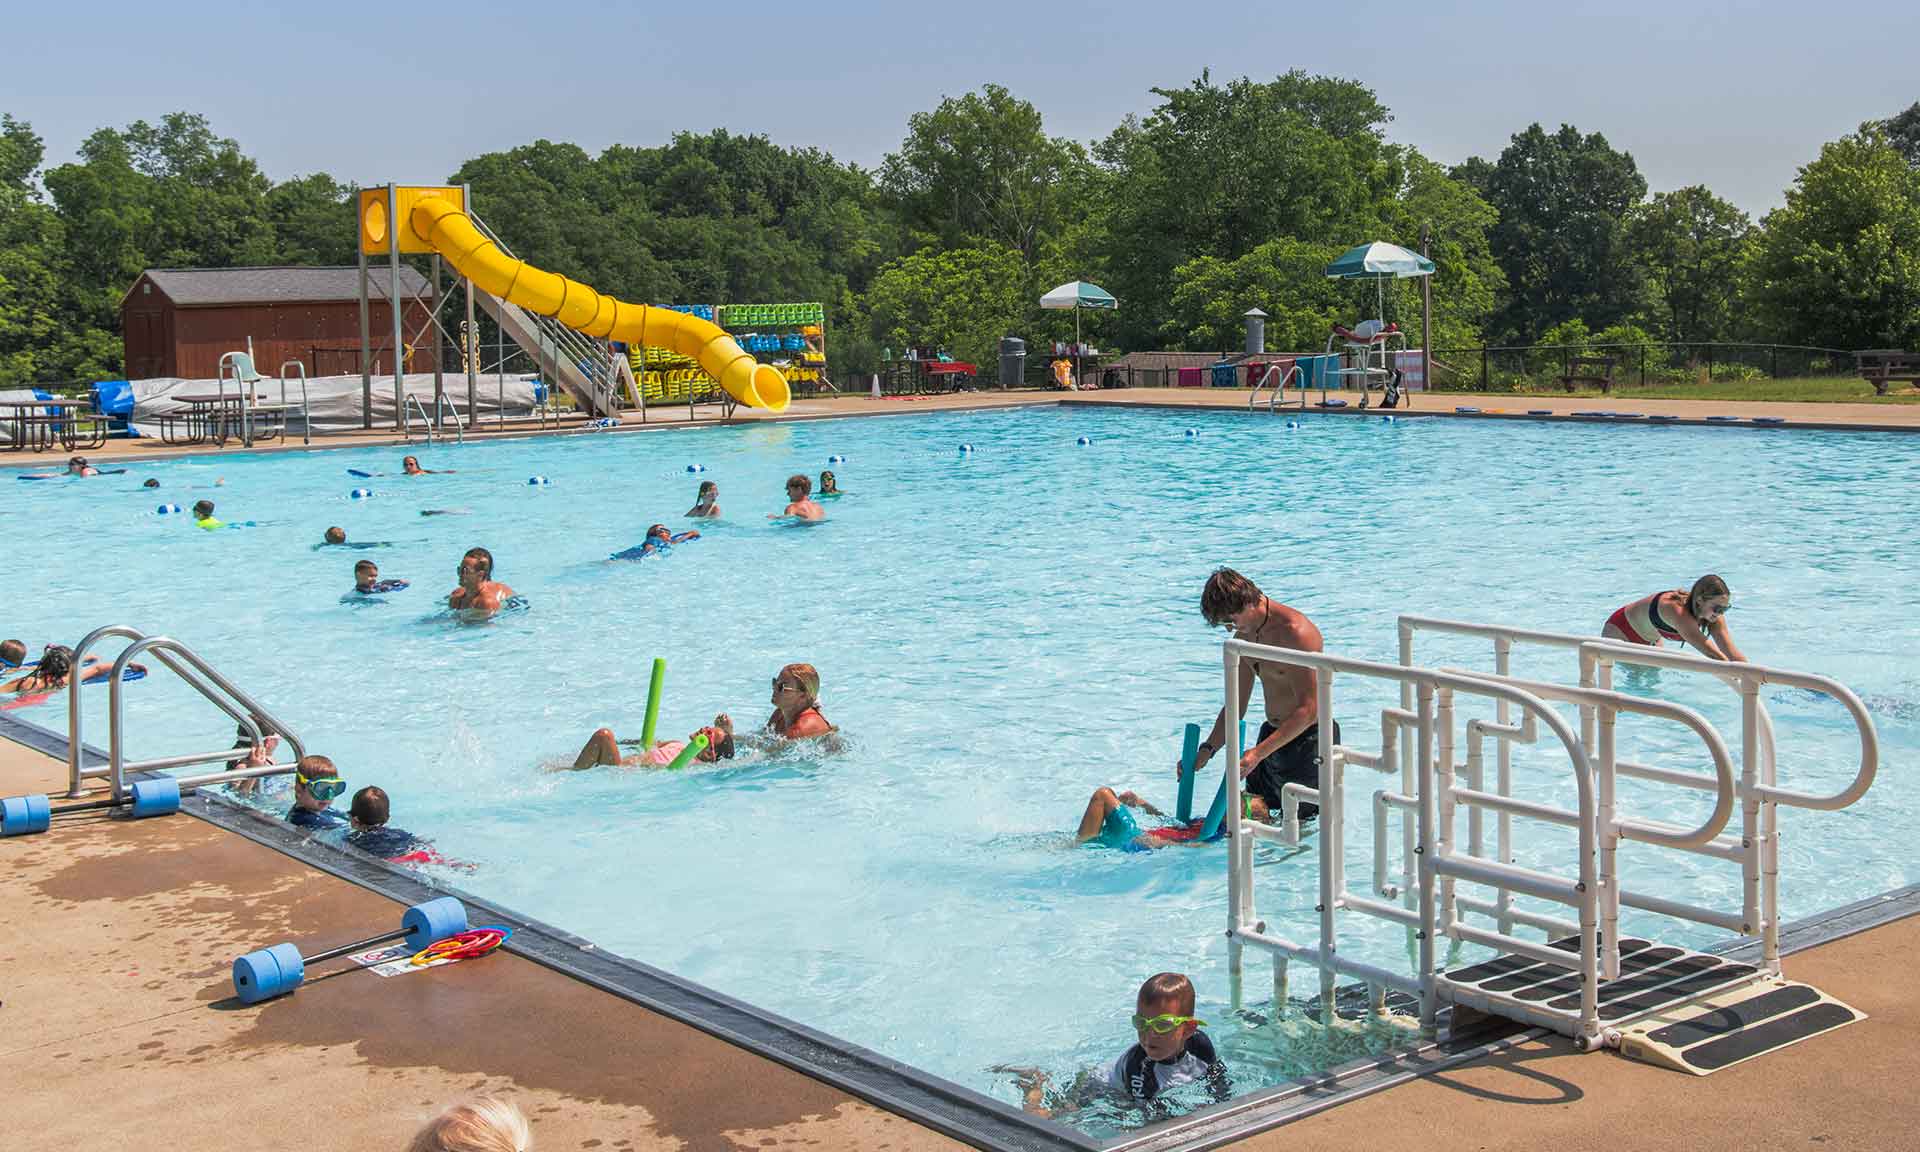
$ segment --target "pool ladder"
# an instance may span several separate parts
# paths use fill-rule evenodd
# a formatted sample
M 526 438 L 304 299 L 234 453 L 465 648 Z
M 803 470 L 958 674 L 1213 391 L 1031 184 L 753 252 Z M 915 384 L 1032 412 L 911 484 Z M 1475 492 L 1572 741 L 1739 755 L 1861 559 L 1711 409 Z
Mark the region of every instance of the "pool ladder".
M 404 437 L 410 444 L 412 437 L 413 413 L 418 412 L 429 446 L 444 436 L 444 431 L 436 432 L 437 425 L 435 417 L 443 418 L 450 413 L 459 445 L 464 443 L 464 421 L 458 409 L 444 393 L 438 394 L 431 414 L 417 394 L 408 393 L 403 411 L 405 415 Z
M 1255 410 L 1261 391 L 1271 384 L 1273 389 L 1267 403 L 1268 412 L 1273 412 L 1283 408 L 1295 408 L 1304 412 L 1306 404 L 1306 395 L 1303 388 L 1297 401 L 1288 402 L 1283 398 L 1287 380 L 1294 380 L 1298 387 L 1301 373 L 1297 363 L 1289 361 L 1284 366 L 1278 362 L 1269 364 L 1250 394 L 1248 403 L 1249 411 Z
M 303 742 L 292 730 L 183 643 L 165 635 L 150 636 L 126 625 L 110 625 L 90 631 L 73 649 L 74 674 L 68 683 L 69 798 L 86 796 L 85 783 L 90 778 L 107 777 L 115 799 L 125 796 L 130 774 L 245 758 L 243 750 L 231 745 L 218 751 L 129 762 L 126 758 L 123 694 L 125 670 L 141 655 L 149 654 L 236 722 L 257 745 L 268 734 L 284 738 L 295 760 L 305 755 Z M 109 752 L 107 765 L 86 765 L 79 669 L 90 649 L 111 636 L 132 641 L 113 661 L 109 682 Z
M 1864 796 L 1877 771 L 1878 738 L 1871 718 L 1855 693 L 1826 677 L 1566 634 L 1407 615 L 1399 619 L 1400 663 L 1390 664 L 1229 640 L 1224 644 L 1225 700 L 1235 703 L 1248 658 L 1306 670 L 1316 678 L 1321 767 L 1318 785 L 1285 784 L 1277 827 L 1241 816 L 1238 774 L 1227 772 L 1230 997 L 1240 1008 L 1246 948 L 1270 954 L 1275 1012 L 1288 1004 L 1289 961 L 1310 963 L 1320 975 L 1319 1011 L 1331 1022 L 1340 975 L 1365 982 L 1372 1011 L 1384 1014 L 1390 992 L 1416 999 L 1423 1031 L 1433 1032 L 1442 1007 L 1492 1015 L 1563 1033 L 1585 1052 L 1607 1047 L 1699 1076 L 1860 1019 L 1862 1014 L 1780 974 L 1777 806 L 1838 811 Z M 1784 685 L 1828 696 L 1845 710 L 1858 732 L 1859 760 L 1851 782 L 1829 795 L 1788 790 L 1775 782 L 1773 726 L 1759 695 L 1762 685 Z M 1294 940 L 1255 912 L 1253 846 L 1263 840 L 1299 849 L 1301 803 L 1319 805 L 1317 940 Z M 1632 889 L 1616 856 L 1622 840 L 1718 859 L 1740 867 L 1739 908 L 1711 908 Z M 1717 678 L 1738 693 L 1741 707 L 1739 758 L 1701 714 L 1681 705 L 1611 690 L 1616 664 Z M 1755 938 L 1758 956 L 1750 963 L 1621 934 L 1622 906 Z M 1623 713 L 1690 729 L 1710 774 L 1637 762 L 1616 754 L 1615 725 Z M 1344 773 L 1352 765 L 1399 778 L 1371 795 L 1373 855 L 1369 890 L 1350 890 L 1346 876 Z M 1398 687 L 1401 706 L 1379 711 L 1379 752 L 1333 741 L 1335 683 L 1354 680 Z M 1625 815 L 1614 791 L 1618 777 L 1712 794 L 1712 811 L 1692 828 Z M 1511 749 L 1539 742 L 1569 773 L 1577 802 L 1568 808 L 1514 795 Z M 1341 948 L 1340 920 L 1358 913 L 1404 927 L 1412 972 L 1363 961 Z M 1515 864 L 1514 818 L 1574 829 L 1579 844 L 1570 866 L 1557 872 Z M 1494 672 L 1422 667 L 1413 662 L 1418 632 L 1491 639 Z M 1521 679 L 1508 666 L 1516 644 L 1555 648 L 1578 655 L 1578 684 Z M 1460 968 L 1441 949 L 1491 947 L 1493 958 Z M 1515 905 L 1515 896 L 1572 909 L 1573 918 Z M 1228 724 L 1224 763 L 1238 763 L 1241 740 Z M 1578 731 L 1551 704 L 1572 705 L 1579 713 Z M 1542 931 L 1544 942 L 1515 935 L 1520 927 Z M 1491 705 L 1491 715 L 1469 715 L 1475 701 Z

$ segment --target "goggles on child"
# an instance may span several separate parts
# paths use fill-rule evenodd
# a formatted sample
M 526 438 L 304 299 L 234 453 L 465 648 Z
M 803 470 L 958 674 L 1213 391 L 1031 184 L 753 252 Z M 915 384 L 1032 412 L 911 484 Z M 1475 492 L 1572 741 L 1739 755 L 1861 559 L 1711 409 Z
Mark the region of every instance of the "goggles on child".
M 1134 1014 L 1131 1019 L 1136 1031 L 1151 1031 L 1156 1034 L 1165 1035 L 1188 1023 L 1206 1026 L 1205 1021 L 1193 1016 L 1174 1014 L 1164 1014 L 1150 1017 Z
M 298 786 L 306 788 L 317 800 L 325 802 L 336 798 L 345 793 L 347 783 L 343 777 L 333 777 L 311 778 L 297 773 L 295 779 Z

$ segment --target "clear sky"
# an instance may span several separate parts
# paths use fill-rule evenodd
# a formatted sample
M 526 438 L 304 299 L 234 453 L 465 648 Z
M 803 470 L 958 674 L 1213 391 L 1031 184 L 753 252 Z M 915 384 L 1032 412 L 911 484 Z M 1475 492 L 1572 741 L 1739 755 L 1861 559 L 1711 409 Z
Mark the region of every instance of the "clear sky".
M 1091 141 L 1154 104 L 1149 87 L 1181 87 L 1209 67 L 1215 78 L 1268 78 L 1293 68 L 1362 80 L 1394 111 L 1390 137 L 1449 164 L 1475 154 L 1491 158 L 1527 123 L 1571 123 L 1632 153 L 1655 192 L 1701 182 L 1756 216 L 1770 208 L 1821 143 L 1920 100 L 1920 4 L 1910 0 L 1754 4 L 1626 1 L 1603 6 L 1498 0 L 1459 10 L 1448 4 L 1163 3 L 970 0 L 946 4 L 843 2 L 616 3 L 603 0 L 531 2 L 222 4 L 203 0 L 92 4 L 24 2 L 8 6 L 0 110 L 31 122 L 61 164 L 90 130 L 184 109 L 203 113 L 278 179 L 317 170 L 362 183 L 441 181 L 466 157 L 544 137 L 598 150 L 612 143 L 661 144 L 676 131 L 728 127 L 871 166 L 900 142 L 908 115 L 992 81 L 1037 104 L 1051 133 Z

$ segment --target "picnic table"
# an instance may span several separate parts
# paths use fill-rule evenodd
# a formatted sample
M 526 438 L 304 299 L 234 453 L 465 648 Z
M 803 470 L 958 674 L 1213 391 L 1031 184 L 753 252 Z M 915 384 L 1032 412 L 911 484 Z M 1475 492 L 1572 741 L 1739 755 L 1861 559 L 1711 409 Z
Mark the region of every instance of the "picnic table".
M 92 411 L 92 401 L 84 399 L 36 399 L 32 400 L 0 402 L 1 417 L 9 424 L 9 449 L 18 451 L 50 449 L 57 441 L 69 452 L 81 447 L 98 448 L 105 444 L 105 421 Z
M 223 444 L 243 420 L 242 402 L 260 405 L 266 398 L 263 394 L 229 393 L 205 393 L 171 394 L 167 398 L 187 405 L 187 410 L 164 413 L 158 417 L 161 439 L 168 444 L 199 444 L 211 439 L 217 444 Z
M 1857 372 L 1873 385 L 1876 395 L 1887 395 L 1891 383 L 1902 382 L 1920 387 L 1920 354 L 1898 349 L 1882 349 L 1856 351 Z

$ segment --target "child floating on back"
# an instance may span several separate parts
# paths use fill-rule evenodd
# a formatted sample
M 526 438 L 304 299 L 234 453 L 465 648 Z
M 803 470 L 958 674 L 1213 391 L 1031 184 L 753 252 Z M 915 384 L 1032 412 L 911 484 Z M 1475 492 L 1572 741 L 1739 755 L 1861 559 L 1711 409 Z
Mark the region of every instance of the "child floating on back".
M 698 729 L 684 741 L 665 741 L 628 756 L 621 756 L 620 742 L 609 728 L 601 728 L 594 732 L 571 765 L 560 765 L 556 770 L 583 770 L 604 765 L 630 767 L 668 767 L 700 736 L 706 736 L 706 745 L 693 758 L 702 763 L 710 763 L 733 758 L 735 751 L 732 720 L 724 713 L 717 716 L 712 724 Z
M 646 536 L 641 544 L 610 555 L 609 560 L 636 560 L 669 551 L 672 546 L 699 538 L 701 534 L 696 530 L 689 530 L 675 535 L 664 524 L 655 524 L 648 529 Z

